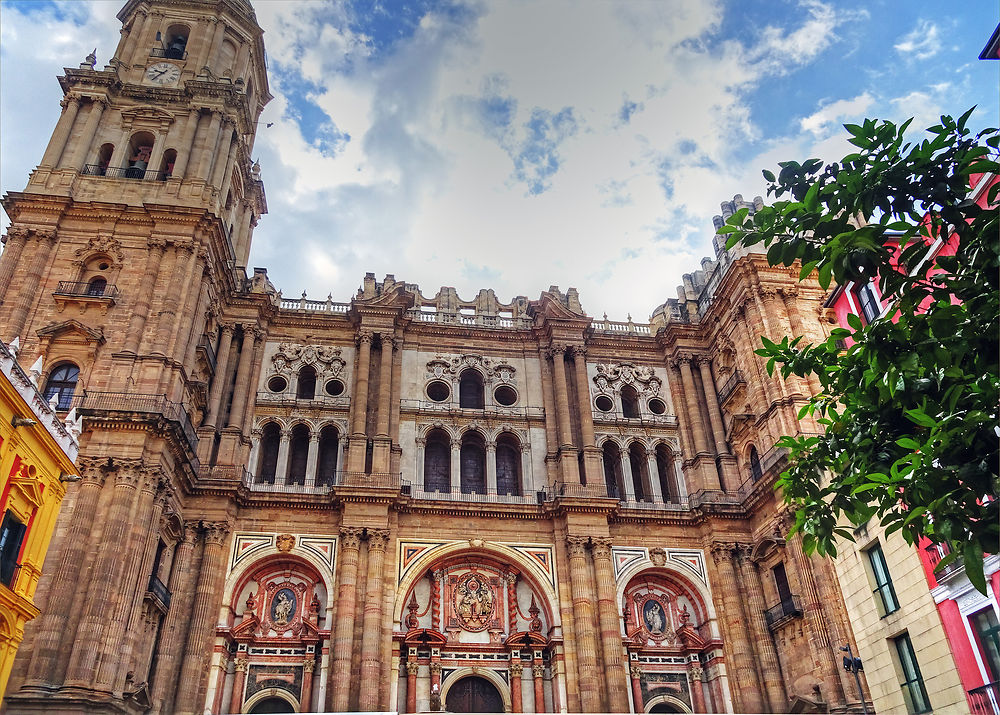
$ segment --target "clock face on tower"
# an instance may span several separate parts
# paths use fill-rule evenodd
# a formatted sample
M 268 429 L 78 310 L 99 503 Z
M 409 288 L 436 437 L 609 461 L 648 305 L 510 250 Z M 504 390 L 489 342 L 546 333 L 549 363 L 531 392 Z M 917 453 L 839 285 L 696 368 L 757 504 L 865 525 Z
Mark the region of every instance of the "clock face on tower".
M 150 65 L 147 69 L 145 73 L 146 78 L 151 82 L 158 85 L 166 85 L 175 83 L 180 78 L 180 68 L 175 65 L 168 62 L 161 62 Z

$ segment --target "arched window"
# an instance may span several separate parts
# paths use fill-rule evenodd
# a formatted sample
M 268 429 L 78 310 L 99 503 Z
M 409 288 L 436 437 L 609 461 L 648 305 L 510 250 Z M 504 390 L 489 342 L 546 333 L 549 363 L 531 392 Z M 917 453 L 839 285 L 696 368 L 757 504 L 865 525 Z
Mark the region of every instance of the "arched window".
M 271 421 L 262 429 L 257 483 L 273 484 L 275 480 L 281 432 L 279 425 Z
M 223 42 L 219 53 L 219 57 L 217 65 L 218 70 L 217 74 L 224 76 L 230 75 L 234 64 L 237 52 L 236 45 L 227 37 Z
M 460 485 L 462 493 L 486 494 L 486 475 L 485 444 L 481 435 L 477 432 L 467 432 L 462 439 L 460 454 Z
M 633 442 L 629 448 L 629 458 L 632 474 L 632 483 L 636 501 L 647 501 L 649 496 L 649 490 L 647 489 L 648 477 L 648 462 L 645 449 L 639 443 Z
M 521 495 L 521 450 L 519 441 L 513 434 L 505 432 L 497 439 L 496 457 L 497 492 L 501 495 Z
M 484 409 L 484 383 L 482 375 L 476 369 L 467 369 L 461 373 L 459 388 L 460 408 Z
M 299 370 L 297 380 L 297 388 L 296 395 L 298 399 L 314 399 L 315 395 L 316 373 L 313 367 L 306 365 Z
M 318 454 L 318 470 L 316 480 L 316 485 L 334 485 L 336 478 L 337 465 L 339 446 L 339 435 L 337 429 L 331 425 L 323 428 L 320 434 Z
M 172 176 L 173 169 L 176 162 L 177 152 L 173 149 L 169 149 L 164 152 L 159 169 L 159 174 L 157 178 L 162 181 Z
M 674 481 L 671 477 L 673 473 L 673 457 L 669 448 L 662 444 L 656 447 L 655 453 L 658 477 L 661 492 L 664 502 L 669 503 L 678 503 L 679 499 L 679 495 L 675 486 Z
M 98 175 L 105 176 L 109 167 L 111 158 L 114 152 L 114 145 L 110 143 L 105 143 L 99 148 L 97 159 Z
M 624 498 L 624 492 L 622 480 L 621 461 L 621 454 L 617 444 L 609 440 L 604 443 L 602 450 L 602 455 L 606 487 L 607 491 L 609 497 L 617 499 Z
M 749 452 L 749 458 L 752 480 L 755 482 L 760 480 L 763 476 L 762 466 L 760 460 L 756 447 L 751 444 Z
M 639 418 L 639 410 L 638 395 L 635 389 L 629 385 L 624 385 L 621 389 L 622 415 L 627 418 Z
M 50 373 L 43 394 L 47 402 L 54 396 L 58 396 L 57 409 L 61 411 L 69 410 L 79 377 L 79 368 L 71 363 L 65 363 L 56 366 Z
M 125 172 L 125 178 L 144 179 L 154 144 L 154 136 L 148 132 L 138 132 L 130 138 L 127 159 L 127 168 Z
M 288 472 L 286 478 L 286 483 L 304 485 L 305 481 L 310 437 L 310 430 L 305 424 L 299 424 L 292 429 L 289 446 Z
M 189 29 L 183 25 L 171 25 L 167 31 L 167 38 L 164 49 L 164 56 L 169 59 L 184 59 L 186 54 L 186 46 L 188 38 Z
M 451 492 L 450 462 L 450 440 L 448 434 L 442 430 L 434 429 L 428 435 L 425 443 L 424 466 L 424 490 L 430 492 Z
M 107 287 L 107 280 L 103 277 L 99 276 L 90 280 L 87 287 L 87 295 L 97 297 L 103 296 Z

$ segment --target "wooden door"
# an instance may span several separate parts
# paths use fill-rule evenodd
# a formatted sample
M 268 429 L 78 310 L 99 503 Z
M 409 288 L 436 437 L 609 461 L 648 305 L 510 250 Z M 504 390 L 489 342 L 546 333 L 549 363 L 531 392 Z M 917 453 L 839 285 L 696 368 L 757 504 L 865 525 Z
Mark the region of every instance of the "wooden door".
M 482 677 L 471 676 L 460 680 L 451 687 L 446 698 L 446 711 L 454 713 L 504 713 L 504 704 L 499 692 L 491 683 Z

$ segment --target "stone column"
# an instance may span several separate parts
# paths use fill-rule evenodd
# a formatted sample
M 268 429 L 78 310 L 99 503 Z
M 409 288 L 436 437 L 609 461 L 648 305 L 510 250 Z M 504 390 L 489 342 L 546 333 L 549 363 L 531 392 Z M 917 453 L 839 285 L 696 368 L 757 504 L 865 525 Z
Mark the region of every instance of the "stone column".
M 601 472 L 601 466 L 600 453 L 596 446 L 596 440 L 593 419 L 593 409 L 591 400 L 590 383 L 587 373 L 586 362 L 586 348 L 580 345 L 571 347 L 575 368 L 578 399 L 578 407 L 581 432 L 581 448 L 584 454 L 583 465 L 583 473 L 580 479 L 590 485 L 599 485 L 603 483 L 603 476 Z
M 497 494 L 496 444 L 493 440 L 486 443 L 486 480 L 487 494 Z
M 545 425 L 546 445 L 546 456 L 547 460 L 555 454 L 558 440 L 558 427 L 556 417 L 554 390 L 549 365 L 547 350 L 540 348 L 538 354 Z
M 198 248 L 193 241 L 182 244 L 175 244 L 173 268 L 158 318 L 152 353 L 166 356 L 172 332 L 178 324 L 177 314 L 180 301 L 198 257 Z
M 314 657 L 310 656 L 303 662 L 303 671 L 302 694 L 300 705 L 303 711 L 308 712 L 312 712 L 312 697 L 313 675 L 316 663 Z
M 368 573 L 362 635 L 359 710 L 364 711 L 374 711 L 382 709 L 385 704 L 380 702 L 381 673 L 381 663 L 379 655 L 382 612 L 382 589 L 384 581 L 383 567 L 386 547 L 389 539 L 389 529 L 370 529 L 368 540 Z
M 586 551 L 587 538 L 580 536 L 567 536 L 566 540 L 570 559 L 570 569 L 574 619 L 574 627 L 576 634 L 577 657 L 579 669 L 579 689 L 581 701 L 581 709 L 586 712 L 598 712 L 603 710 L 597 669 L 593 611 L 593 601 L 587 585 L 590 580 L 587 566 Z
M 639 713 L 644 712 L 644 700 L 641 685 L 642 672 L 640 668 L 636 667 L 631 667 L 629 671 L 632 696 L 634 703 L 634 712 Z
M 523 666 L 520 660 L 520 655 L 518 651 L 513 657 L 517 658 L 517 661 L 511 663 L 509 667 L 511 682 L 511 690 L 512 712 L 517 713 L 523 712 L 522 679 Z
M 243 698 L 243 692 L 245 684 L 246 672 L 248 665 L 248 659 L 245 657 L 238 657 L 235 662 L 235 674 L 229 710 L 230 713 L 238 713 L 242 712 Z M 303 688 L 305 687 L 305 677 L 303 677 Z M 309 705 L 303 703 L 307 710 Z
M 623 480 L 624 492 L 623 498 L 628 501 L 633 502 L 637 501 L 637 497 L 635 493 L 634 478 L 631 463 L 630 456 L 627 450 L 620 451 L 620 462 Z
M 704 695 L 702 688 L 702 682 L 704 675 L 703 669 L 698 664 L 691 664 L 688 670 L 690 690 L 691 689 L 693 709 L 695 713 L 704 713 L 708 712 L 706 706 Z
M 177 607 L 169 610 L 161 627 L 161 635 L 158 650 L 157 669 L 152 686 L 152 700 L 157 712 L 165 714 L 173 712 L 173 701 L 177 692 L 177 676 L 180 666 L 180 657 L 184 646 L 185 630 L 190 614 L 189 610 Z M 178 603 L 190 603 L 193 596 L 195 582 L 193 565 L 195 560 L 195 545 L 198 538 L 198 521 L 186 522 L 181 543 L 178 547 L 169 585 L 172 595 L 172 601 Z
M 0 257 L 0 295 L 6 295 L 15 267 L 19 264 L 21 255 L 28 238 L 28 230 L 24 228 L 11 226 L 2 240 L 5 247 Z
M 183 178 L 188 165 L 193 148 L 195 134 L 200 118 L 200 109 L 193 107 L 189 111 L 183 134 L 178 146 L 178 152 L 173 171 L 172 177 Z
M 231 349 L 234 326 L 228 323 L 224 323 L 220 325 L 221 333 L 216 362 L 216 368 L 210 390 L 206 417 L 201 427 L 214 429 L 220 416 L 223 392 L 228 382 L 229 361 Z
M 716 453 L 720 455 L 729 454 L 730 451 L 725 439 L 724 423 L 719 404 L 709 358 L 700 355 L 696 359 L 700 372 L 713 434 Z
M 347 470 L 357 472 L 364 472 L 367 443 L 366 427 L 369 375 L 371 356 L 371 344 L 373 337 L 371 330 L 360 330 L 357 337 L 358 351 L 354 396 L 351 402 L 351 431 Z
M 186 341 L 181 341 L 180 337 L 182 325 L 190 331 L 191 323 L 198 323 L 198 318 L 194 307 L 200 296 L 200 291 L 196 289 L 194 285 L 202 283 L 198 274 L 204 274 L 204 266 L 208 256 L 207 250 L 198 244 L 193 247 L 192 253 L 176 304 L 177 313 L 172 323 L 169 340 L 166 345 L 165 354 L 170 359 L 177 360 L 183 358 L 183 351 L 186 347 Z M 179 342 L 181 350 L 177 350 Z
M 461 492 L 460 446 L 460 443 L 452 441 L 450 445 L 450 492 L 454 494 Z
M 785 709 L 786 699 L 778 657 L 773 639 L 766 622 L 762 586 L 755 566 L 750 559 L 751 547 L 747 544 L 739 544 L 737 549 L 740 572 L 741 591 L 749 618 L 751 632 L 753 636 L 753 644 L 764 682 L 765 691 L 771 712 L 780 712 Z
M 160 270 L 162 259 L 167 245 L 165 239 L 154 237 L 149 239 L 147 243 L 148 247 L 143 277 L 129 319 L 123 351 L 134 354 L 138 352 L 144 330 L 149 314 L 150 304 Z
M 376 436 L 381 437 L 389 437 L 389 420 L 391 404 L 391 373 L 394 347 L 392 336 L 383 332 L 379 377 L 379 399 L 376 428 Z
M 350 691 L 351 685 L 357 678 L 351 674 L 354 628 L 356 613 L 356 591 L 361 529 L 352 527 L 340 527 L 340 551 L 339 578 L 337 600 L 337 616 L 333 641 L 333 660 L 331 709 L 336 712 L 346 712 L 349 708 Z
M 682 378 L 683 388 L 687 404 L 689 418 L 696 449 L 698 453 L 710 453 L 710 448 L 704 428 L 700 403 L 697 397 L 697 392 L 691 368 L 691 356 L 683 355 L 677 359 Z
M 224 544 L 230 531 L 230 525 L 226 522 L 205 523 L 205 537 L 204 551 L 192 608 L 190 612 L 188 633 L 180 679 L 181 686 L 175 705 L 176 713 L 193 713 L 200 708 L 198 701 L 210 654 L 210 647 L 214 637 L 215 616 L 218 612 L 217 599 L 225 562 Z
M 220 132 L 222 136 L 217 151 L 219 155 L 216 159 L 212 174 L 211 181 L 212 186 L 219 187 L 220 191 L 220 202 L 225 205 L 226 196 L 222 189 L 228 181 L 229 175 L 228 171 L 232 165 L 238 145 L 238 140 L 232 136 L 232 120 L 224 116 Z M 221 161 L 223 146 L 226 146 L 225 161 Z
M 201 143 L 199 160 L 196 166 L 194 178 L 207 181 L 211 164 L 215 154 L 222 121 L 222 114 L 212 110 L 208 126 L 203 134 L 204 141 Z
M 51 136 L 40 163 L 42 167 L 52 168 L 58 165 L 61 155 L 65 147 L 67 140 L 71 133 L 78 113 L 81 101 L 80 97 L 74 96 L 67 96 L 60 103 L 63 108 L 62 113 Z
M 70 160 L 72 167 L 78 171 L 82 169 L 90 150 L 106 105 L 106 101 L 102 99 L 93 99 L 85 124 L 74 153 Z
M 90 687 L 96 678 L 99 658 L 108 654 L 105 637 L 110 624 L 108 616 L 109 606 L 119 587 L 124 561 L 117 549 L 106 548 L 99 551 L 94 559 L 86 597 L 82 604 L 83 614 L 74 638 L 66 680 L 67 684 Z M 116 471 L 111 501 L 101 537 L 101 543 L 121 545 L 125 543 L 125 536 L 131 521 L 137 488 L 141 477 L 142 464 L 136 460 L 122 461 Z
M 419 669 L 419 665 L 416 660 L 406 662 L 407 681 L 406 708 L 406 713 L 417 713 L 416 692 L 416 687 L 417 673 Z
M 255 337 L 251 359 L 251 365 L 248 382 L 247 400 L 245 401 L 241 432 L 244 437 L 248 439 L 252 426 L 256 402 L 256 389 L 260 382 L 260 375 L 263 363 L 262 356 L 266 341 L 266 331 L 258 328 L 255 332 Z
M 655 451 L 647 451 L 647 468 L 650 491 L 649 500 L 652 502 L 659 502 L 666 503 L 668 500 L 666 496 L 662 494 L 659 471 L 656 459 Z M 668 473 L 666 481 L 670 482 L 670 477 Z
M 547 712 L 545 707 L 544 696 L 544 666 L 537 658 L 532 666 L 532 670 L 534 689 L 534 713 L 543 713 Z
M 251 387 L 250 380 L 255 344 L 260 335 L 259 331 L 244 324 L 242 348 L 240 352 L 231 408 L 227 426 L 242 430 L 244 413 Z
M 135 45 L 129 59 L 129 64 L 140 64 L 149 56 L 152 43 L 154 39 L 157 28 L 158 21 L 162 21 L 163 13 L 159 11 L 154 11 L 147 15 L 143 25 L 141 34 L 137 35 Z
M 307 458 L 306 472 L 304 480 L 304 486 L 316 486 L 317 482 L 318 448 L 320 436 L 316 431 L 310 434 Z
M 763 689 L 758 679 L 755 665 L 751 651 L 751 639 L 742 609 L 741 594 L 738 589 L 733 561 L 734 543 L 713 542 L 711 552 L 716 564 L 720 589 L 724 605 L 724 618 L 726 626 L 728 652 L 732 654 L 733 674 L 737 686 L 733 691 L 735 710 L 743 712 L 764 712 L 766 708 L 762 695 Z
M 569 408 L 567 377 L 566 376 L 564 355 L 566 350 L 565 346 L 555 345 L 548 351 L 553 363 L 553 369 L 556 397 L 556 405 L 559 428 L 559 435 L 560 449 L 573 446 Z
M 20 336 L 30 308 L 39 296 L 41 278 L 48 262 L 51 249 L 56 240 L 55 231 L 48 229 L 34 229 L 34 239 L 27 252 L 32 255 L 27 274 L 24 281 L 20 283 L 9 324 L 8 335 L 3 337 L 9 340 Z
M 619 611 L 616 602 L 616 585 L 611 557 L 612 542 L 610 538 L 599 537 L 594 539 L 592 551 L 597 585 L 598 609 L 600 628 L 600 639 L 603 649 L 603 656 L 609 700 L 608 704 L 611 712 L 628 712 L 628 703 L 626 693 L 626 675 L 622 660 L 623 650 Z
M 432 654 L 432 661 L 429 666 L 431 679 L 431 708 L 433 709 L 434 694 L 437 693 L 440 697 L 440 690 L 442 667 L 441 663 L 439 661 L 439 655 L 436 659 Z M 442 703 L 440 710 L 444 709 Z
M 80 599 L 78 592 L 88 549 L 91 543 L 89 538 L 100 494 L 109 470 L 97 458 L 83 457 L 78 460 L 82 477 L 58 566 L 49 588 L 49 598 L 38 623 L 25 684 L 61 684 L 71 649 L 67 647 L 67 635 L 74 632 L 71 616 L 79 613 Z
M 283 485 L 288 483 L 287 475 L 289 458 L 290 430 L 282 430 L 280 437 L 279 445 L 274 483 L 276 485 Z

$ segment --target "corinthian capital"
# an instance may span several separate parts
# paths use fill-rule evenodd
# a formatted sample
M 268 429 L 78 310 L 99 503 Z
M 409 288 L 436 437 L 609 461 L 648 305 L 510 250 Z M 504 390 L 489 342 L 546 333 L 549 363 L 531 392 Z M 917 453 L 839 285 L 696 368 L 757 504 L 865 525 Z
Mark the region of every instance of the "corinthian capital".
M 208 522 L 204 523 L 205 535 L 206 544 L 218 545 L 221 546 L 225 541 L 231 531 L 232 525 L 227 521 L 219 521 L 217 522 Z
M 359 346 L 364 343 L 371 344 L 373 340 L 374 336 L 374 332 L 372 330 L 365 329 L 358 331 L 356 338 L 356 342 Z
M 566 536 L 566 542 L 570 557 L 585 556 L 585 552 L 588 541 L 587 537 L 577 536 Z
M 733 552 L 736 546 L 733 542 L 725 542 L 717 541 L 712 543 L 710 550 L 714 560 L 718 563 L 728 562 L 732 560 L 733 556 Z
M 345 549 L 359 550 L 362 529 L 357 527 L 349 527 L 345 526 L 340 528 L 340 539 L 341 547 Z
M 595 559 L 601 558 L 610 560 L 611 556 L 612 539 L 608 537 L 593 537 L 592 544 L 593 555 Z
M 384 551 L 387 545 L 390 535 L 390 531 L 387 529 L 368 529 L 368 545 L 369 551 L 373 550 Z
M 546 357 L 553 359 L 564 356 L 567 349 L 566 345 L 558 344 L 553 344 L 546 349 Z

